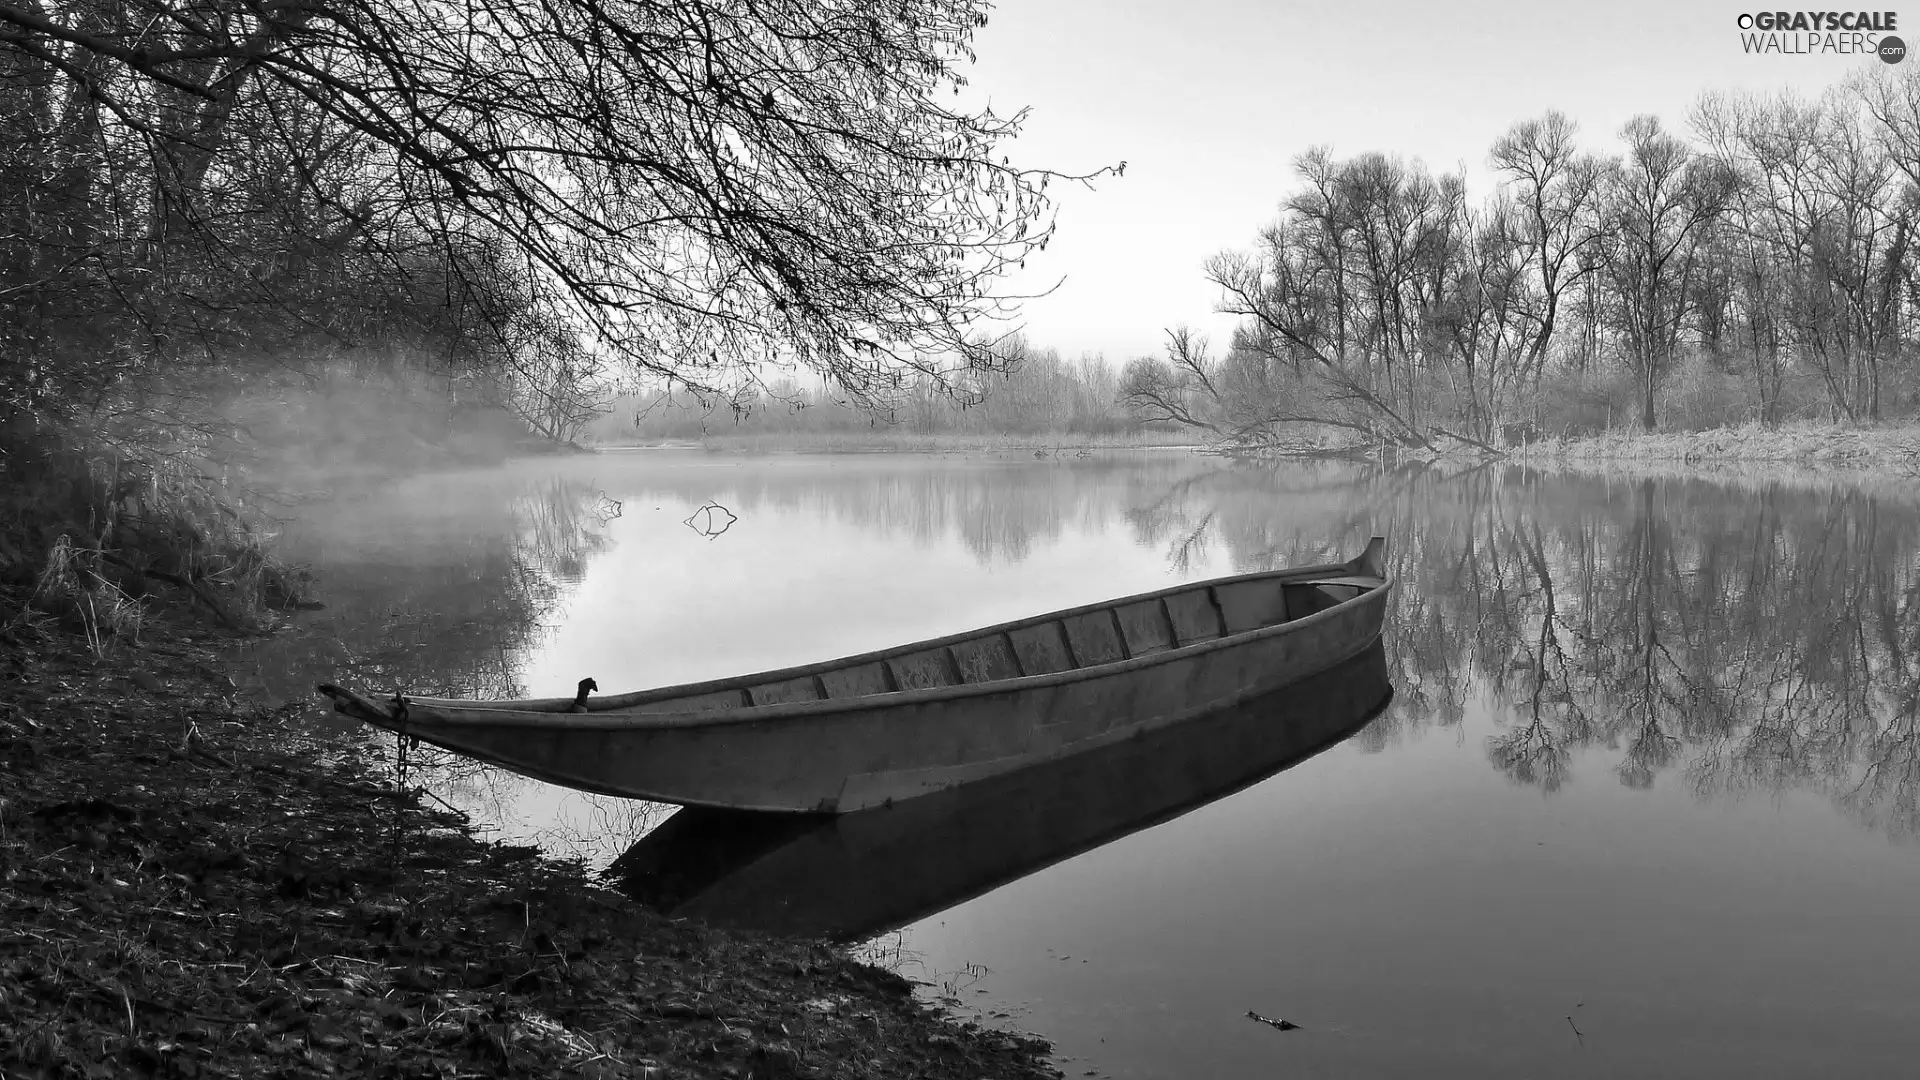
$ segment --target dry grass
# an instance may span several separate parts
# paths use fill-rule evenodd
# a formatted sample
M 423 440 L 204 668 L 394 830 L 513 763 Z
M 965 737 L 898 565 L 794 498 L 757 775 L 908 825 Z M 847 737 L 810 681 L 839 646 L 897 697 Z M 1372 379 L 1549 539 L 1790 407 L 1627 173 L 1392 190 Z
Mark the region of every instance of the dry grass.
M 0 484 L 0 580 L 26 588 L 30 607 L 74 624 L 100 656 L 118 639 L 137 634 L 144 611 L 141 602 L 160 581 L 179 588 L 188 602 L 204 605 L 226 624 L 238 629 L 260 629 L 270 624 L 266 609 L 299 603 L 300 573 L 270 555 L 275 523 L 251 507 L 248 499 L 189 447 L 143 448 L 77 435 L 57 445 L 12 446 L 10 456 L 30 466 L 10 472 Z
M 1770 430 L 1752 426 L 1687 433 L 1607 436 L 1537 443 L 1514 449 L 1509 460 L 1554 470 L 1629 480 L 1706 480 L 1718 485 L 1754 491 L 1777 489 L 1844 489 L 1908 504 L 1920 496 L 1920 428 L 1858 428 L 1808 424 Z
M 102 576 L 97 568 L 99 552 L 76 549 L 66 534 L 60 536 L 52 547 L 28 603 L 46 613 L 75 622 L 93 657 L 104 658 L 122 641 L 136 642 L 145 617 L 145 608 L 113 582 Z
M 1755 424 L 1693 432 L 1661 433 L 1622 432 L 1567 439 L 1551 439 L 1515 448 L 1510 454 L 1518 460 L 1591 462 L 1602 461 L 1705 463 L 1780 463 L 1803 467 L 1894 469 L 1909 472 L 1920 471 L 1920 427 L 1860 427 L 1831 424 L 1798 424 L 1768 428 Z

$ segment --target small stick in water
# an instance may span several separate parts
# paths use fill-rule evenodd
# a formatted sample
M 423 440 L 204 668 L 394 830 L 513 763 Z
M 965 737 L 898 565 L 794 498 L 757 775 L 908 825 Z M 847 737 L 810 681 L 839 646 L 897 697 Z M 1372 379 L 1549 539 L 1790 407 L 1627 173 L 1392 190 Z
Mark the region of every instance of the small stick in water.
M 1263 1016 L 1249 1009 L 1246 1016 L 1255 1021 L 1266 1024 L 1283 1031 L 1298 1029 L 1301 1026 L 1287 1020 Z

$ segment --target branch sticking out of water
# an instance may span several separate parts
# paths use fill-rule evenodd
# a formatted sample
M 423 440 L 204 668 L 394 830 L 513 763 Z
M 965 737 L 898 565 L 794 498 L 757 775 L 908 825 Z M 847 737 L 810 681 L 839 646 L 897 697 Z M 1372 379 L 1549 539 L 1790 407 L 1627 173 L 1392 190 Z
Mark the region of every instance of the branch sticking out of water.
M 1254 1011 L 1250 1010 L 1245 1015 L 1250 1019 L 1273 1027 L 1281 1031 L 1298 1030 L 1301 1026 L 1285 1019 L 1274 1018 L 1261 1015 Z
M 727 531 L 738 519 L 731 511 L 716 502 L 708 501 L 698 508 L 684 522 L 688 527 L 710 539 L 716 538 Z

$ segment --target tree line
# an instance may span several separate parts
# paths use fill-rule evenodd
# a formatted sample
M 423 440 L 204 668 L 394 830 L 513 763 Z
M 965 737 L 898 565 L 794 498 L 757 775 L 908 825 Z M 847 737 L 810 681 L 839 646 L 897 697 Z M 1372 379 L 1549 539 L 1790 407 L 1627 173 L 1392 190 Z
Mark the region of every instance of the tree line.
M 1913 236 L 1920 219 L 1920 75 L 1861 76 L 1811 101 L 1787 94 L 1708 94 L 1692 112 L 1689 138 L 1648 115 L 1627 122 L 1610 152 L 1581 149 L 1574 121 L 1556 111 L 1517 123 L 1489 150 L 1499 189 L 1476 204 L 1461 174 L 1439 174 L 1382 152 L 1341 159 L 1322 147 L 1301 155 L 1280 215 L 1249 250 L 1221 252 L 1205 268 L 1238 326 L 1222 355 L 1189 329 L 1172 330 L 1164 355 L 1133 360 L 1122 377 L 1124 402 L 1137 417 L 1185 425 L 1234 443 L 1269 444 L 1294 425 L 1317 425 L 1416 448 L 1452 440 L 1488 444 L 1630 424 L 1641 428 L 1816 416 L 1868 423 L 1911 414 L 1920 390 L 1912 332 L 1920 312 L 1920 269 Z
M 615 397 L 607 414 L 586 429 L 591 437 L 604 442 L 707 438 L 714 435 L 793 436 L 951 435 L 1082 436 L 1114 435 L 1136 430 L 1140 426 L 1119 404 L 1119 372 L 1100 355 L 1085 355 L 1076 361 L 1063 358 L 1058 349 L 1033 346 L 1019 334 L 992 343 L 993 369 L 971 373 L 944 386 L 926 378 L 908 378 L 883 400 L 859 409 L 827 383 L 804 384 L 791 377 L 771 379 L 722 398 L 639 388 Z

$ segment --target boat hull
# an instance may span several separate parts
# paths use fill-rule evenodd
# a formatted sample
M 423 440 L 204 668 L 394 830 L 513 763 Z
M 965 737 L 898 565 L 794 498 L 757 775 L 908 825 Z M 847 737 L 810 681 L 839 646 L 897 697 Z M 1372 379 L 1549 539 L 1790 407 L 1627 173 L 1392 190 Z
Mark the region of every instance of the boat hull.
M 677 698 L 630 694 L 631 702 L 585 714 L 555 714 L 552 702 L 511 703 L 533 708 L 416 700 L 401 708 L 324 686 L 342 712 L 547 782 L 605 794 L 687 805 L 774 811 L 841 813 L 879 806 L 1062 758 L 1158 729 L 1270 692 L 1328 669 L 1366 650 L 1380 639 L 1388 581 L 1379 578 L 1319 588 L 1320 610 L 1276 624 L 1115 661 L 1036 675 L 839 698 L 714 708 L 713 699 L 731 694 L 748 703 L 757 695 L 728 688 Z M 1356 563 L 1272 576 L 1275 589 L 1305 587 L 1294 577 L 1367 569 Z M 1259 575 L 1182 587 L 1217 598 Z M 955 641 L 1015 640 L 1024 630 L 982 631 Z M 788 682 L 827 686 L 820 673 L 851 669 L 823 665 Z

